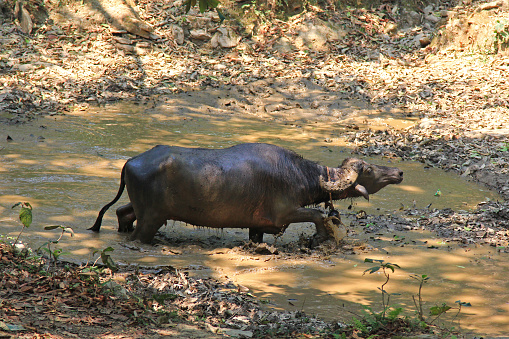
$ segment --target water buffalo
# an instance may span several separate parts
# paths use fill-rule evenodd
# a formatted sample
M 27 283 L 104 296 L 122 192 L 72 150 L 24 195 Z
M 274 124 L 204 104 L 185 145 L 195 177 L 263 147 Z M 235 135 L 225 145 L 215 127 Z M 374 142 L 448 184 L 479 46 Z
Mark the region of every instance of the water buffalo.
M 131 202 L 117 209 L 119 232 L 133 232 L 131 239 L 138 239 L 145 243 L 151 242 L 158 229 L 169 220 L 179 220 L 193 225 L 217 228 L 249 228 L 249 239 L 261 243 L 264 233 L 275 234 L 283 232 L 289 224 L 299 222 L 313 222 L 316 226 L 315 243 L 325 240 L 327 236 L 322 213 L 318 209 L 304 207 L 324 202 L 352 197 L 363 197 L 369 200 L 369 194 L 375 193 L 387 185 L 400 183 L 403 179 L 403 172 L 396 168 L 368 164 L 360 159 L 348 158 L 337 168 L 326 167 L 305 159 L 294 152 L 274 145 L 258 143 L 246 143 L 223 149 L 188 148 L 159 145 L 128 160 L 122 169 L 120 187 L 116 197 L 102 208 L 95 223 L 89 230 L 99 231 L 104 213 L 119 199 L 126 187 Z M 132 227 L 136 219 L 138 225 Z

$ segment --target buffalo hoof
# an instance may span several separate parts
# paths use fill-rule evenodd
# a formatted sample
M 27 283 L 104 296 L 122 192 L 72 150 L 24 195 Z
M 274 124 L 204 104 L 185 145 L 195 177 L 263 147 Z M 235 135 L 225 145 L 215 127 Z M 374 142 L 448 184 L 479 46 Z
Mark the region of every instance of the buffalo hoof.
M 133 224 L 131 224 L 125 225 L 119 224 L 118 232 L 123 233 L 129 233 L 133 232 L 134 228 Z
M 315 234 L 310 240 L 309 244 L 309 248 L 313 249 L 314 248 L 318 246 L 327 240 L 328 240 L 328 236 L 327 235 L 323 235 Z

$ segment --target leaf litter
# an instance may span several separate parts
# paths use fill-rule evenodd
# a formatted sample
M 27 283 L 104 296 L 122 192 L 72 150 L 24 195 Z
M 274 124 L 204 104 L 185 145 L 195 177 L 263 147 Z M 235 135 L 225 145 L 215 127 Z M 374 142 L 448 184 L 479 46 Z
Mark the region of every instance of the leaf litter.
M 170 267 L 157 268 L 125 267 L 114 273 L 108 268 L 59 262 L 55 268 L 50 270 L 46 259 L 28 255 L 27 251 L 14 253 L 5 243 L 0 243 L 0 268 L 4 273 L 0 279 L 1 316 L 0 333 L 1 337 L 31 338 L 38 337 L 65 338 L 91 338 L 101 336 L 112 336 L 117 333 L 133 338 L 142 338 L 163 336 L 174 337 L 202 337 L 205 332 L 207 338 L 230 336 L 247 338 L 265 333 L 330 333 L 343 325 L 330 323 L 308 316 L 302 311 L 284 312 L 267 310 L 245 287 L 228 282 L 219 282 L 213 279 L 200 279 L 189 277 L 187 273 Z

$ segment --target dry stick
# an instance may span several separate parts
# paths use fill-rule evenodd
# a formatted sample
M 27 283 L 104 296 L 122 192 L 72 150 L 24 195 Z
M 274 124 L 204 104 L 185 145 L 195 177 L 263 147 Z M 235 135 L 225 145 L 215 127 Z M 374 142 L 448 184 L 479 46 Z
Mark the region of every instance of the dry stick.
M 414 295 L 412 295 L 412 298 L 417 311 L 418 311 L 419 320 L 422 321 L 424 321 L 422 306 L 422 296 L 421 292 L 423 283 L 421 280 L 418 293 L 419 300 L 419 304 L 418 306 Z
M 17 244 L 20 237 L 23 231 L 23 230 L 27 227 L 23 224 L 22 230 L 21 230 L 16 239 L 13 245 L 13 249 L 15 248 L 16 244 Z
M 383 319 L 385 319 L 386 308 L 385 299 L 385 294 L 384 287 L 389 281 L 389 274 L 385 272 L 385 268 L 383 268 L 383 270 L 384 274 L 387 278 L 386 282 L 381 286 L 382 296 L 383 313 L 382 314 Z M 390 298 L 389 294 L 388 296 L 387 305 L 389 302 Z

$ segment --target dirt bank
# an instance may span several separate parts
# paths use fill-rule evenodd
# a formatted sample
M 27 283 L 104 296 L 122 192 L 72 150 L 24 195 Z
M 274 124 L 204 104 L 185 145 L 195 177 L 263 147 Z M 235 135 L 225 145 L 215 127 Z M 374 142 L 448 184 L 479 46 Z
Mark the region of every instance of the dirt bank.
M 457 22 L 469 17 L 469 25 L 480 25 L 507 17 L 507 6 L 503 3 L 485 10 L 481 3 L 454 6 L 450 2 L 424 8 L 420 19 L 411 26 L 394 29 L 390 6 L 370 10 L 351 10 L 339 13 L 310 8 L 305 14 L 294 17 L 286 23 L 277 21 L 272 25 L 260 25 L 256 36 L 244 36 L 237 46 L 229 49 L 213 48 L 210 43 L 188 38 L 179 46 L 174 37 L 172 23 L 186 17 L 181 7 L 170 5 L 162 18 L 154 15 L 160 8 L 141 1 L 138 6 L 142 18 L 156 27 L 154 39 L 145 39 L 116 31 L 93 20 L 77 20 L 84 7 L 51 8 L 49 21 L 38 26 L 31 36 L 24 35 L 11 22 L 1 25 L 0 79 L 3 86 L 0 93 L 0 122 L 7 123 L 25 122 L 42 114 L 60 114 L 84 105 L 95 104 L 103 105 L 112 100 L 156 98 L 178 91 L 198 90 L 205 91 L 211 87 L 229 87 L 240 93 L 245 99 L 224 104 L 231 109 L 274 118 L 297 119 L 302 117 L 286 113 L 293 108 L 302 108 L 312 120 L 326 116 L 341 125 L 342 121 L 334 102 L 345 98 L 362 100 L 384 113 L 389 112 L 394 117 L 415 117 L 416 124 L 404 130 L 388 127 L 384 130 L 372 131 L 352 124 L 345 126 L 344 135 L 358 147 L 358 153 L 402 157 L 456 172 L 472 180 L 479 181 L 509 198 L 508 172 L 509 88 L 507 81 L 509 58 L 503 54 L 493 54 L 488 45 L 466 44 L 468 31 Z M 192 12 L 187 18 L 191 26 L 182 25 L 187 35 L 195 22 L 204 22 L 215 27 L 220 25 L 208 16 Z M 314 25 L 314 39 L 305 49 L 298 43 L 308 36 L 300 32 L 304 24 Z M 333 39 L 319 29 L 324 19 L 343 33 Z M 436 42 L 423 48 L 419 40 L 434 37 Z M 454 30 L 458 41 L 442 38 Z M 242 33 L 242 29 L 227 20 L 225 25 Z M 475 41 L 490 40 L 493 36 L 477 36 Z M 291 43 L 286 49 L 281 46 L 282 37 Z M 274 95 L 278 97 L 275 106 L 267 104 Z M 320 96 L 312 98 L 313 89 L 320 89 Z M 309 100 L 299 101 L 306 94 Z M 132 49 L 122 48 L 129 43 Z M 332 101 L 323 93 L 330 93 Z M 72 9 L 78 18 L 70 15 Z

